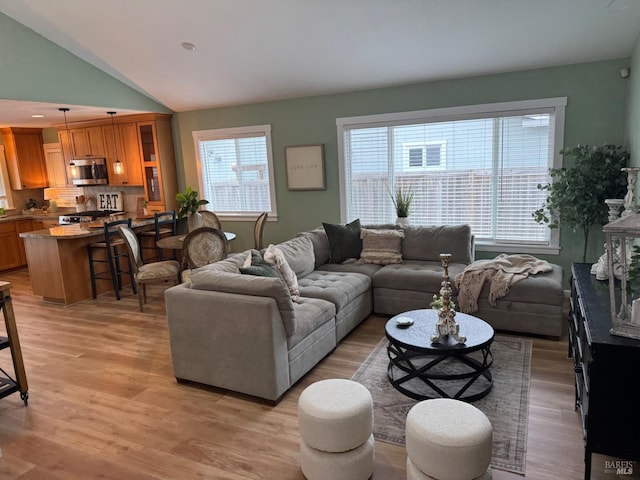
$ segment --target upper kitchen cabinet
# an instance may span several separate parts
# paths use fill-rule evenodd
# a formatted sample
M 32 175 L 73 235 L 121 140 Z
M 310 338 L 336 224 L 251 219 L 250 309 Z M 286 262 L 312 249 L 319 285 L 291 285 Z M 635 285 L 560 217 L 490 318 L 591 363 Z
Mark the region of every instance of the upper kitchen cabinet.
M 74 158 L 78 159 L 93 158 L 104 158 L 106 155 L 105 144 L 102 127 L 96 125 L 95 127 L 77 128 L 73 128 L 69 130 L 69 136 L 71 152 Z
M 177 180 L 175 159 L 171 129 L 170 118 L 163 116 L 157 116 L 154 121 L 137 122 L 137 126 L 141 159 L 142 157 L 143 176 L 146 198 L 148 202 L 147 208 L 150 213 L 176 209 Z
M 134 186 L 143 186 L 143 178 L 139 144 L 137 133 L 137 128 L 135 123 L 125 123 L 125 124 L 102 126 L 108 166 L 109 185 Z M 114 165 L 116 161 L 120 162 L 122 172 L 118 174 L 115 173 Z
M 0 129 L 4 145 L 11 186 L 12 190 L 43 188 L 48 186 L 46 168 L 43 148 L 42 129 L 36 128 L 16 128 L 10 127 Z
M 72 186 L 73 184 L 68 174 L 66 162 L 59 143 L 50 143 L 44 145 L 44 152 L 47 174 L 50 187 L 65 187 Z

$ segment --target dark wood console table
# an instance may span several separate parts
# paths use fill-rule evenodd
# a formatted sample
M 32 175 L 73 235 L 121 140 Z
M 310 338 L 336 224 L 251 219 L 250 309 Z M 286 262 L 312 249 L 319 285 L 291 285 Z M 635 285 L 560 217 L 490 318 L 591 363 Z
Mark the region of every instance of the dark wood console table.
M 585 480 L 590 479 L 592 453 L 597 453 L 635 461 L 640 460 L 640 404 L 636 393 L 640 370 L 640 341 L 610 334 L 611 318 L 608 283 L 596 280 L 590 273 L 591 264 L 577 263 L 572 266 L 570 313 L 569 318 L 569 355 L 574 359 L 576 396 L 575 408 L 581 412 L 585 449 Z

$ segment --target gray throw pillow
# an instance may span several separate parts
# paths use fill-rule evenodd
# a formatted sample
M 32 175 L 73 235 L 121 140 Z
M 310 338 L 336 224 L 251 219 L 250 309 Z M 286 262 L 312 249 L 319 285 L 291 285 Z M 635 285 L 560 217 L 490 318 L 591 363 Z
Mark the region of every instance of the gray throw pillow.
M 330 263 L 336 264 L 344 261 L 350 258 L 359 258 L 362 249 L 361 230 L 360 220 L 356 219 L 349 224 L 341 225 L 322 223 L 329 241 L 330 251 Z
M 241 274 L 246 274 L 265 277 L 271 277 L 276 278 L 280 277 L 280 273 L 263 259 L 263 258 L 256 250 L 251 253 L 251 266 L 246 266 L 240 267 L 239 270 Z

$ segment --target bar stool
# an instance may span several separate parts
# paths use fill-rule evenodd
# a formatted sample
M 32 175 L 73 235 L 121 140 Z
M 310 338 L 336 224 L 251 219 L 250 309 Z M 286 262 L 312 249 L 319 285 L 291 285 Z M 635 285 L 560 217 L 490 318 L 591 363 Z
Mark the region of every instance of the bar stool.
M 155 250 L 155 257 L 152 259 L 164 260 L 163 250 L 156 245 L 157 241 L 166 236 L 175 236 L 177 231 L 177 222 L 175 210 L 156 213 L 154 216 L 154 230 L 143 231 L 137 234 L 140 245 L 140 254 L 143 261 L 149 260 L 144 257 L 144 250 Z M 154 244 L 151 246 L 145 246 L 145 243 L 151 238 Z M 176 260 L 176 252 L 175 249 L 172 253 L 172 258 Z
M 126 225 L 131 228 L 131 218 L 124 220 L 120 220 L 104 223 L 104 241 L 96 242 L 88 245 L 88 252 L 93 299 L 97 298 L 97 291 L 96 280 L 109 280 L 112 282 L 115 294 L 117 300 L 120 300 L 120 292 L 122 289 L 122 274 L 129 274 L 133 293 L 137 294 L 137 288 L 127 249 L 125 243 L 120 237 L 116 228 L 117 225 Z M 107 264 L 107 269 L 97 271 L 96 266 L 100 264 Z M 125 256 L 127 264 L 126 270 L 122 268 L 121 260 Z M 96 252 L 102 252 L 97 255 Z

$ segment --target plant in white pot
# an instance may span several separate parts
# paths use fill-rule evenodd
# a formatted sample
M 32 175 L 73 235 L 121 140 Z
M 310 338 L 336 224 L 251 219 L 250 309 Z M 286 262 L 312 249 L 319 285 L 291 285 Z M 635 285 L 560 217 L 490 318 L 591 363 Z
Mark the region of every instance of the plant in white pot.
M 389 192 L 395 208 L 396 210 L 397 218 L 396 223 L 401 224 L 407 224 L 408 222 L 409 211 L 411 203 L 414 197 L 414 192 L 411 191 L 407 192 L 403 191 L 402 187 L 397 187 L 395 195 Z
M 187 217 L 188 231 L 191 231 L 202 226 L 202 217 L 199 212 L 200 207 L 209 203 L 209 201 L 205 199 L 198 199 L 198 192 L 189 187 L 187 187 L 186 191 L 177 193 L 176 198 L 179 207 L 178 218 Z

